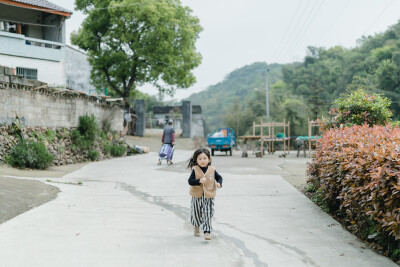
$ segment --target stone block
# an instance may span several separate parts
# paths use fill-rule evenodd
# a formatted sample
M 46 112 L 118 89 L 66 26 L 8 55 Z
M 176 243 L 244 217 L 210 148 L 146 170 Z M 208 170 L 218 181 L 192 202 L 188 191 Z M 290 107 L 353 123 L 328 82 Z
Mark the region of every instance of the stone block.
M 10 83 L 13 84 L 20 84 L 22 83 L 21 78 L 20 78 L 17 76 L 10 76 Z
M 5 83 L 10 83 L 10 76 L 4 75 L 5 74 L 0 74 L 0 82 Z M 0 69 L 2 68 L 1 66 Z
M 26 85 L 30 87 L 35 87 L 34 80 L 32 80 L 26 79 Z
M 28 82 L 29 80 L 25 78 L 21 77 L 20 78 L 20 84 L 26 86 L 28 86 Z
M 9 75 L 9 76 L 13 75 L 13 69 L 8 67 L 3 67 L 4 69 L 4 73 L 5 75 Z
M 0 66 L 0 74 L 4 74 L 4 66 Z
M 35 88 L 41 86 L 41 82 L 36 80 L 31 80 L 33 83 Z

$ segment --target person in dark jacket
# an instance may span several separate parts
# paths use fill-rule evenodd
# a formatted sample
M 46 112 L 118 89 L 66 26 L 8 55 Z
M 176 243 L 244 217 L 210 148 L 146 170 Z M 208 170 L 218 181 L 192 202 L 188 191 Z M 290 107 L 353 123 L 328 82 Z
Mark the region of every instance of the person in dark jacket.
M 162 142 L 163 144 L 167 144 L 173 146 L 175 145 L 175 130 L 173 126 L 173 121 L 174 120 L 170 119 L 167 126 L 165 126 L 162 137 Z M 172 159 L 168 158 L 168 163 L 169 165 L 172 164 L 171 160 Z

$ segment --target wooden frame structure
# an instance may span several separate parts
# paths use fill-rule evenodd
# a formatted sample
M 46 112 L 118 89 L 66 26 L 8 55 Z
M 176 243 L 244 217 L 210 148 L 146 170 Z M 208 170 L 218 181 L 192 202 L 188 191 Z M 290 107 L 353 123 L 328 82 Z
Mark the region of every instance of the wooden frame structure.
M 239 139 L 249 140 L 256 141 L 261 141 L 261 156 L 263 156 L 263 150 L 264 142 L 268 142 L 268 153 L 270 154 L 274 153 L 274 143 L 277 141 L 283 141 L 284 153 L 286 155 L 286 146 L 290 149 L 290 122 L 286 123 L 284 118 L 283 122 L 263 122 L 261 119 L 260 124 L 256 124 L 253 120 L 253 136 L 240 136 Z M 283 137 L 278 139 L 275 135 L 275 127 L 283 127 Z M 260 136 L 255 136 L 256 128 L 260 128 Z M 267 127 L 267 132 L 263 133 L 263 128 Z M 286 141 L 289 143 L 286 145 Z M 288 135 L 286 138 L 286 133 Z

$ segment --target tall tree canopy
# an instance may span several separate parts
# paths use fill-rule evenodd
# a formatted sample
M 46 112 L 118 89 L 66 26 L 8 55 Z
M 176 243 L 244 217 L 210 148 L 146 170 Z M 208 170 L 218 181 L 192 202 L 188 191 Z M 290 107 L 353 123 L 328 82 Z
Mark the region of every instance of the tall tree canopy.
M 126 100 L 137 87 L 146 83 L 154 85 L 161 92 L 173 95 L 176 90 L 188 87 L 195 83 L 195 78 L 191 71 L 201 63 L 201 56 L 196 50 L 195 43 L 202 28 L 199 23 L 199 19 L 191 15 L 191 10 L 187 7 L 182 6 L 180 0 L 96 0 L 75 0 L 76 10 L 80 10 L 87 16 L 78 32 L 74 32 L 70 38 L 73 44 L 88 52 L 89 61 L 92 66 L 91 78 L 94 85 L 98 87 L 109 87 Z

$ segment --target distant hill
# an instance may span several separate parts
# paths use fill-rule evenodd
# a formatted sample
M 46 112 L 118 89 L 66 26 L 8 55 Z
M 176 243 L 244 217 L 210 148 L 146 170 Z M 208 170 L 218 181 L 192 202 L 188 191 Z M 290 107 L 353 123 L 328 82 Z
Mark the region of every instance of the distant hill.
M 230 126 L 241 135 L 250 133 L 252 122 L 266 118 L 265 99 L 265 70 L 269 68 L 269 102 L 270 120 L 277 121 L 285 120 L 291 123 L 291 135 L 307 135 L 307 119 L 328 118 L 330 109 L 335 107 L 335 102 L 356 90 L 363 89 L 369 94 L 382 94 L 392 101 L 390 109 L 393 113 L 393 120 L 400 120 L 400 22 L 389 27 L 385 32 L 360 38 L 356 47 L 347 49 L 340 46 L 336 46 L 328 48 L 308 46 L 307 57 L 301 62 L 282 65 L 278 64 L 268 64 L 264 62 L 257 62 L 238 69 L 232 72 L 220 83 L 210 86 L 205 90 L 189 97 L 193 104 L 202 105 L 203 115 L 209 133 L 220 127 Z
M 264 62 L 257 62 L 250 65 L 247 65 L 228 74 L 223 81 L 217 84 L 210 86 L 205 90 L 195 94 L 193 94 L 186 99 L 189 100 L 194 104 L 202 106 L 203 117 L 206 121 L 207 132 L 210 133 L 220 127 L 227 127 L 224 117 L 229 113 L 232 106 L 235 102 L 239 103 L 241 107 L 244 107 L 247 101 L 252 97 L 254 97 L 255 89 L 261 90 L 265 90 L 265 73 L 268 67 L 269 71 L 268 80 L 270 86 L 279 80 L 282 80 L 282 65 L 278 64 L 273 64 L 269 65 Z

